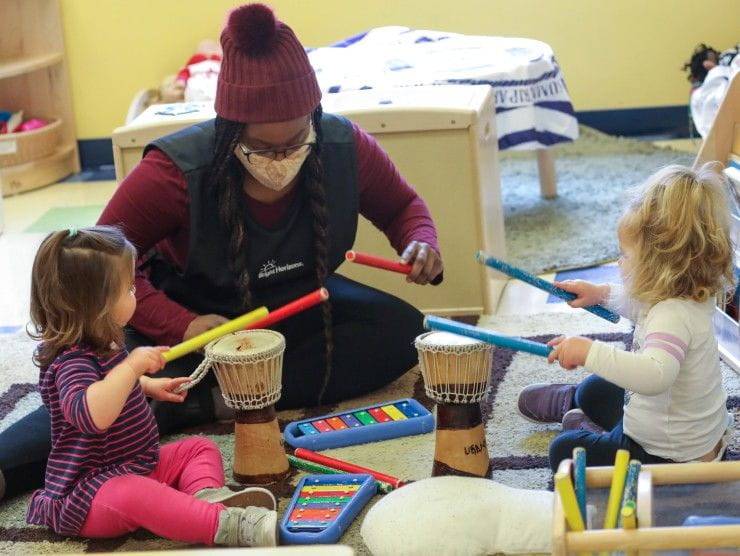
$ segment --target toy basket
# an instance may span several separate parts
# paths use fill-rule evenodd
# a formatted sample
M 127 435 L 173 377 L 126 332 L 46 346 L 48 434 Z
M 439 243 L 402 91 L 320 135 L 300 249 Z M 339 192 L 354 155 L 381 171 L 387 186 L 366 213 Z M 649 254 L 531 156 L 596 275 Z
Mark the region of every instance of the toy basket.
M 718 556 L 740 555 L 740 525 L 719 525 L 687 526 L 682 523 L 689 515 L 709 516 L 718 515 L 740 516 L 740 461 L 723 462 L 659 464 L 642 466 L 637 482 L 636 505 L 637 528 L 629 530 L 625 528 L 603 529 L 598 527 L 581 531 L 570 530 L 557 489 L 554 498 L 553 529 L 553 556 L 601 554 L 623 554 L 627 556 Z M 586 482 L 589 504 L 594 506 L 597 524 L 602 519 L 614 467 L 591 467 L 586 469 Z M 571 473 L 572 460 L 568 459 L 560 463 L 559 471 Z
M 61 118 L 43 118 L 49 122 L 43 127 L 35 130 L 5 134 L 0 134 L 0 167 L 8 167 L 22 164 L 36 160 L 52 154 L 59 144 L 62 126 Z

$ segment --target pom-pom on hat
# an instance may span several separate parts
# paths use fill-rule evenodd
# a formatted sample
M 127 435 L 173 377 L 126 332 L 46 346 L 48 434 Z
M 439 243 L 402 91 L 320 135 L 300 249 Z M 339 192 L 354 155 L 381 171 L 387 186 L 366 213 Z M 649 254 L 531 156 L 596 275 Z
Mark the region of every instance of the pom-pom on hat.
M 277 19 L 271 9 L 263 4 L 255 3 L 241 6 L 230 12 L 227 24 L 221 35 L 223 59 L 219 75 L 214 109 L 218 115 L 226 119 L 243 123 L 260 123 L 286 121 L 311 113 L 320 103 L 321 93 L 315 74 L 303 47 L 290 27 Z

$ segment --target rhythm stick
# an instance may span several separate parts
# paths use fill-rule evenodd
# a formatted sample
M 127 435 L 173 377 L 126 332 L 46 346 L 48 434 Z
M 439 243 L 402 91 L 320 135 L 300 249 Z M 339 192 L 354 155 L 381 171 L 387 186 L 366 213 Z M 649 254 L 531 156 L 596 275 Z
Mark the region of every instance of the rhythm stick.
M 581 515 L 584 522 L 587 522 L 587 504 L 586 481 L 586 451 L 584 447 L 580 446 L 574 448 L 572 453 L 573 459 L 573 479 L 576 497 Z
M 412 269 L 412 265 L 377 256 L 367 254 L 351 250 L 348 250 L 345 255 L 346 260 L 356 263 L 374 267 L 391 271 L 403 274 L 409 274 Z
M 568 472 L 564 471 L 557 471 L 554 476 L 554 483 L 559 495 L 564 514 L 569 527 L 573 531 L 584 531 L 585 527 L 583 519 L 580 512 L 576 498 L 572 481 Z
M 266 307 L 262 306 L 234 319 L 187 340 L 170 348 L 169 350 L 162 353 L 165 361 L 170 362 L 178 358 L 188 354 L 201 348 L 210 342 L 225 335 L 242 329 L 248 326 L 252 323 L 268 315 L 268 311 Z
M 244 327 L 248 329 L 266 328 L 284 319 L 294 315 L 330 298 L 327 288 L 320 288 L 281 307 L 272 311 L 265 317 Z
M 290 454 L 285 454 L 290 464 L 297 469 L 319 474 L 342 474 L 344 471 L 325 466 L 314 462 L 302 459 Z M 376 479 L 376 486 L 379 493 L 386 494 L 394 490 L 392 485 Z
M 386 474 L 367 468 L 337 459 L 302 448 L 295 449 L 295 456 L 319 464 L 348 473 L 363 473 L 370 474 L 378 480 L 389 484 L 395 488 L 403 487 L 407 482 Z
M 447 331 L 452 333 L 473 338 L 501 347 L 517 351 L 522 351 L 536 355 L 547 357 L 554 348 L 545 344 L 535 342 L 518 337 L 502 335 L 494 332 L 463 323 L 430 315 L 425 317 L 423 324 L 426 329 L 433 330 Z
M 641 467 L 641 462 L 638 460 L 631 460 L 629 463 L 625 481 L 624 490 L 621 503 L 621 507 L 623 508 L 630 503 L 636 504 L 636 498 L 638 478 Z M 621 525 L 620 521 L 617 525 Z
M 636 529 L 637 525 L 636 521 L 635 506 L 634 501 L 630 501 L 625 504 L 622 508 L 620 514 L 622 526 L 625 529 Z
M 549 282 L 516 267 L 510 265 L 498 259 L 486 255 L 483 251 L 479 251 L 476 255 L 476 259 L 483 264 L 501 272 L 552 294 L 567 301 L 570 301 L 577 298 L 577 295 L 556 286 Z M 592 313 L 611 322 L 616 323 L 620 320 L 620 316 L 600 305 L 592 305 L 583 308 Z
M 619 449 L 616 454 L 611 484 L 604 521 L 604 529 L 616 528 L 623 492 L 630 455 L 629 451 L 624 449 Z

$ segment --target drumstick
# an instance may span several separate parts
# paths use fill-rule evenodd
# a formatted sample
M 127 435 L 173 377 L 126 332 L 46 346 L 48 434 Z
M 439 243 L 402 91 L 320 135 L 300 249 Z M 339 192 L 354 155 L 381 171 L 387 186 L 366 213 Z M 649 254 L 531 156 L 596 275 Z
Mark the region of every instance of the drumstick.
M 318 474 L 342 474 L 344 471 L 299 458 L 290 454 L 286 455 L 290 464 L 297 469 Z M 395 489 L 392 485 L 376 479 L 376 486 L 379 493 L 386 494 Z
M 346 260 L 356 263 L 374 267 L 391 271 L 403 274 L 409 274 L 412 269 L 412 265 L 377 256 L 372 255 L 351 250 L 348 250 L 345 255 Z
M 480 263 L 484 264 L 509 276 L 518 279 L 567 301 L 570 301 L 577 298 L 577 295 L 560 288 L 549 282 L 494 257 L 488 256 L 482 251 L 478 251 L 476 258 Z M 582 308 L 592 313 L 611 322 L 616 323 L 620 320 L 620 316 L 612 311 L 600 305 L 593 305 Z
M 424 318 L 424 327 L 429 330 L 434 330 L 445 331 L 463 336 L 469 337 L 501 347 L 517 351 L 522 351 L 536 355 L 547 357 L 554 347 L 518 337 L 504 335 L 463 323 L 430 315 Z
M 382 482 L 390 484 L 396 489 L 408 483 L 395 477 L 367 468 L 321 454 L 302 448 L 296 448 L 295 453 L 296 457 L 349 473 L 364 473 L 372 475 L 376 479 Z
M 320 288 L 315 291 L 286 304 L 272 311 L 265 317 L 244 327 L 248 329 L 266 328 L 273 324 L 308 309 L 313 306 L 328 299 L 330 294 L 326 288 Z
M 219 338 L 225 335 L 242 329 L 257 320 L 263 318 L 268 315 L 268 311 L 266 307 L 262 306 L 225 323 L 174 346 L 162 353 L 165 361 L 170 362 L 178 358 L 200 349 L 211 341 Z

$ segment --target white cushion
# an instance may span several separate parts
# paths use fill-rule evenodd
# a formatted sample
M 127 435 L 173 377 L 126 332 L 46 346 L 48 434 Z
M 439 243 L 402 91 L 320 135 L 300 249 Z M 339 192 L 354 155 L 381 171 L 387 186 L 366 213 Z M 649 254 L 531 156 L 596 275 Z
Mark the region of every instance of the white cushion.
M 551 539 L 553 494 L 549 491 L 512 488 L 487 479 L 447 476 L 420 480 L 387 494 L 368 511 L 361 528 L 362 539 L 374 556 L 446 554 L 451 555 L 551 553 Z

